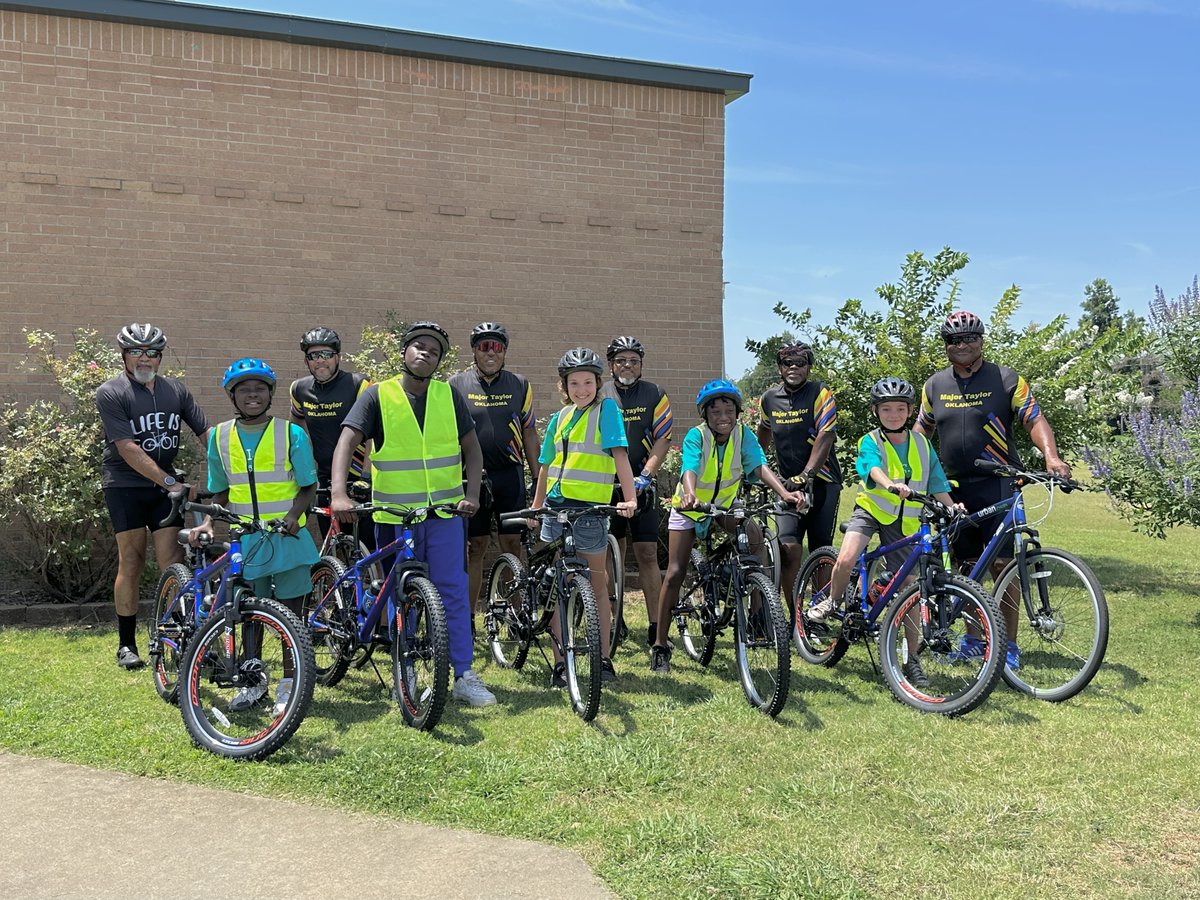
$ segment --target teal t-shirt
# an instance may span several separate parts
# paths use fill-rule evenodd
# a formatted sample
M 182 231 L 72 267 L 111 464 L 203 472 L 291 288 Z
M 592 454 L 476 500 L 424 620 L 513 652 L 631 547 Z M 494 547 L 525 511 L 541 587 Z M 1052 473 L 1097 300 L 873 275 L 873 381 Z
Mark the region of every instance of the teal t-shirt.
M 703 462 L 700 458 L 703 440 L 703 431 L 707 425 L 697 425 L 688 430 L 681 447 L 681 471 L 690 471 L 700 476 Z M 746 478 L 750 478 L 759 468 L 767 463 L 766 455 L 754 432 L 744 425 L 738 425 L 742 430 L 742 470 Z M 722 464 L 725 450 L 729 445 L 729 441 L 724 445 L 717 445 L 718 465 Z
M 616 447 L 628 447 L 623 414 L 618 404 L 610 398 L 605 397 L 600 400 L 600 421 L 601 445 L 604 450 L 610 451 Z M 562 409 L 551 417 L 545 433 L 539 457 L 539 463 L 544 466 L 549 465 L 554 459 L 556 451 L 554 439 Z M 577 501 L 564 501 L 559 484 L 555 482 L 549 489 L 548 500 L 573 503 Z M 573 426 L 584 412 L 576 407 L 573 411 L 574 415 L 570 421 Z
M 250 581 L 302 568 L 306 570 L 319 559 L 319 553 L 309 531 L 303 526 L 296 537 L 270 533 L 250 533 L 243 538 L 242 545 L 244 563 L 243 577 Z M 301 427 L 289 423 L 290 459 L 297 485 L 302 488 L 317 483 L 317 470 L 311 442 Z M 217 494 L 229 488 L 228 476 L 217 448 L 217 428 L 210 432 L 207 451 L 208 469 L 208 490 Z M 236 430 L 247 458 L 252 458 L 266 428 L 265 424 L 257 429 L 237 423 Z
M 863 482 L 870 488 L 875 487 L 874 481 L 868 476 L 871 469 L 877 466 L 886 472 L 887 467 L 879 452 L 878 444 L 868 435 L 859 440 L 856 470 Z M 931 494 L 946 493 L 950 492 L 950 485 L 935 451 L 930 447 L 930 469 L 927 492 Z M 912 472 L 908 461 L 909 443 L 912 439 L 912 432 L 908 430 L 903 444 L 893 445 L 902 464 L 906 478 L 911 478 Z

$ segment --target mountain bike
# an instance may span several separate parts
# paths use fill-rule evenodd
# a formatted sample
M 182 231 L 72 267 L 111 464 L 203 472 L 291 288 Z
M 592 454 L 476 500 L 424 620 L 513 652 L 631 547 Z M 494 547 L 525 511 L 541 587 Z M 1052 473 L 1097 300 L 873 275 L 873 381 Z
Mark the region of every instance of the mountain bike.
M 833 667 L 853 642 L 878 642 L 880 659 L 877 667 L 895 698 L 920 711 L 955 717 L 973 710 L 985 700 L 1001 677 L 1005 649 L 1004 628 L 998 605 L 984 587 L 951 569 L 946 526 L 959 515 L 928 494 L 912 493 L 906 501 L 922 505 L 917 532 L 891 544 L 860 554 L 846 590 L 831 614 L 820 624 L 807 619 L 807 610 L 827 597 L 837 550 L 826 546 L 812 552 L 798 573 L 795 592 L 794 639 L 798 654 L 809 663 Z M 907 548 L 908 554 L 898 572 L 875 575 L 887 554 Z M 979 637 L 971 652 L 963 652 L 963 637 Z M 911 653 L 906 627 L 916 632 L 916 653 Z M 910 574 L 916 576 L 910 584 L 904 583 Z
M 1022 613 L 1014 639 L 1019 649 L 1019 667 L 1004 666 L 1002 678 L 1010 687 L 1041 700 L 1060 702 L 1076 695 L 1088 685 L 1103 662 L 1108 640 L 1109 618 L 1105 594 L 1095 574 L 1081 559 L 1061 549 L 1042 547 L 1037 526 L 1051 512 L 1056 488 L 1066 493 L 1084 487 L 1080 483 L 1044 472 L 1038 473 L 979 459 L 975 466 L 999 477 L 1013 478 L 1017 488 L 1013 496 L 953 523 L 954 532 L 1002 511 L 1006 514 L 968 577 L 980 583 L 1010 538 L 1015 543 L 1015 555 L 995 579 L 993 593 L 999 605 L 1017 606 Z M 1043 516 L 1036 523 L 1029 523 L 1021 489 L 1032 484 L 1046 488 L 1049 499 Z
M 389 647 L 392 663 L 392 690 L 406 724 L 419 730 L 432 730 L 440 720 L 447 698 L 450 670 L 448 629 L 442 598 L 429 576 L 429 566 L 415 558 L 413 524 L 440 511 L 457 513 L 456 505 L 447 504 L 409 509 L 378 504 L 354 506 L 353 513 L 382 512 L 401 519 L 398 538 L 391 543 L 353 561 L 348 568 L 332 556 L 323 558 L 313 569 L 314 590 L 303 617 L 319 650 L 318 679 L 326 687 L 339 683 L 357 653 L 379 646 Z M 373 578 L 372 573 L 385 557 L 396 555 L 396 561 L 385 578 Z
M 177 664 L 177 695 L 184 726 L 196 745 L 215 754 L 236 759 L 260 760 L 279 750 L 300 725 L 311 702 L 315 679 L 315 660 L 307 629 L 290 611 L 274 600 L 253 596 L 243 577 L 242 541 L 246 534 L 271 530 L 282 533 L 282 520 L 267 523 L 234 513 L 218 505 L 187 502 L 179 493 L 168 521 L 175 518 L 179 509 L 206 515 L 230 525 L 230 542 L 203 548 L 204 559 L 215 555 L 216 559 L 193 572 L 183 565 L 168 567 L 161 584 L 150 655 L 155 659 L 155 681 L 161 695 L 168 687 L 170 667 Z
M 518 670 L 524 667 L 531 644 L 536 643 L 545 660 L 538 637 L 549 634 L 563 663 L 562 673 L 573 710 L 585 721 L 591 721 L 599 711 L 602 675 L 602 652 L 599 614 L 589 575 L 588 563 L 576 553 L 573 524 L 582 517 L 618 514 L 615 506 L 582 507 L 527 509 L 501 515 L 501 520 L 552 519 L 561 525 L 563 531 L 556 539 L 535 550 L 532 529 L 523 529 L 522 540 L 528 565 L 512 554 L 501 554 L 492 565 L 488 578 L 488 610 L 484 621 L 493 658 L 499 666 Z M 560 634 L 555 638 L 550 626 L 557 614 Z M 556 668 L 546 659 L 553 673 Z
M 733 621 L 735 659 L 741 685 L 749 704 L 774 718 L 786 703 L 790 679 L 790 650 L 786 617 L 776 591 L 759 558 L 753 554 L 749 523 L 766 514 L 763 507 L 752 511 L 742 506 L 726 508 L 699 502 L 692 510 L 710 518 L 731 517 L 734 534 L 728 535 L 713 525 L 704 538 L 704 552 L 694 547 L 679 598 L 669 614 L 676 620 L 686 655 L 706 668 L 713 657 L 716 639 Z

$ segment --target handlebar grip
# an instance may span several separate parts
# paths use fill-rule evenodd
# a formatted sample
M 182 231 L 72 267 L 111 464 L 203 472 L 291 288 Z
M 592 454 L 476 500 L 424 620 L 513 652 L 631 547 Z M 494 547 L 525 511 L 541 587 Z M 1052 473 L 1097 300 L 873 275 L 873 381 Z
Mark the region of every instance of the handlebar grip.
M 544 510 L 528 508 L 520 510 L 505 513 L 501 513 L 499 517 L 500 521 L 511 521 L 519 519 L 523 519 L 534 518 L 541 514 Z
M 1007 467 L 1002 464 L 992 460 L 978 459 L 973 462 L 975 467 L 987 473 L 996 473 Z
M 197 512 L 204 515 L 215 516 L 225 515 L 228 511 L 222 506 L 215 504 L 205 504 L 190 502 L 184 502 L 184 510 L 191 512 Z
M 161 527 L 170 527 L 171 523 L 179 516 L 181 510 L 187 506 L 185 501 L 187 496 L 187 491 L 180 491 L 175 493 L 169 493 L 168 495 L 171 499 L 171 509 L 167 516 L 159 523 Z

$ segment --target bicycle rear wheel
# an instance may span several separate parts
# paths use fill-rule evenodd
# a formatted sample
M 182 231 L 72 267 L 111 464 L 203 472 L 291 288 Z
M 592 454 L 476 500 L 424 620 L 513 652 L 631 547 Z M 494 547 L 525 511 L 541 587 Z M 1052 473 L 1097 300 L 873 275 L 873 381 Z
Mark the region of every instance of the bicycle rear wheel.
M 833 547 L 821 547 L 811 553 L 798 573 L 792 593 L 793 623 L 793 641 L 799 656 L 808 663 L 832 667 L 843 657 L 849 645 L 842 633 L 844 611 L 836 608 L 823 622 L 812 622 L 805 614 L 811 606 L 828 596 L 833 567 L 837 554 Z
M 189 642 L 181 664 L 179 702 L 184 724 L 195 745 L 217 755 L 240 760 L 261 760 L 279 750 L 301 724 L 311 702 L 315 680 L 315 662 L 308 629 L 285 607 L 269 599 L 246 597 L 240 601 L 244 619 L 240 636 L 226 644 L 224 614 L 214 614 Z
M 157 693 L 166 702 L 173 705 L 177 703 L 180 662 L 190 634 L 194 629 L 193 615 L 195 596 L 192 592 L 180 593 L 193 579 L 192 570 L 184 564 L 176 563 L 169 566 L 161 575 L 157 591 L 154 614 L 148 622 L 148 649 L 154 685 Z
M 1019 668 L 1004 667 L 1003 678 L 1010 687 L 1041 700 L 1060 702 L 1074 696 L 1086 687 L 1102 664 L 1107 645 L 1109 624 L 1108 609 L 1103 590 L 1091 569 L 1074 555 L 1058 549 L 1042 548 L 1027 552 L 1023 569 L 1015 559 L 1002 571 L 995 584 L 995 596 L 1002 606 L 1009 597 L 1018 598 L 1025 589 L 1029 591 L 1029 606 L 1018 600 L 1018 622 L 1015 640 L 1020 652 Z
M 585 575 L 575 572 L 568 576 L 566 596 L 560 607 L 563 658 L 568 692 L 574 711 L 585 721 L 591 721 L 599 711 L 602 672 L 599 617 L 590 581 Z
M 741 594 L 737 599 L 735 627 L 735 657 L 743 689 L 749 703 L 769 716 L 774 717 L 781 711 L 787 699 L 790 677 L 790 649 L 786 620 L 778 596 L 765 573 L 754 571 L 746 575 Z
M 447 626 L 443 604 L 436 587 L 428 578 L 417 576 L 407 579 L 404 597 L 398 598 L 392 652 L 394 686 L 403 718 L 408 725 L 419 730 L 432 730 L 440 719 L 447 698 L 450 668 Z
M 312 592 L 304 598 L 302 619 L 309 629 L 315 655 L 317 684 L 333 686 L 342 680 L 351 662 L 354 652 L 356 623 L 348 585 L 334 586 L 345 573 L 344 565 L 334 557 L 322 557 L 311 569 Z
M 526 661 L 532 633 L 523 605 L 525 584 L 527 577 L 525 566 L 515 555 L 505 553 L 500 555 L 493 564 L 488 577 L 488 610 L 485 617 L 485 626 L 493 659 L 501 668 L 521 669 Z
M 706 587 L 699 573 L 708 566 L 702 554 L 693 548 L 678 601 L 673 611 L 677 622 L 684 651 L 694 661 L 705 667 L 710 663 L 714 652 L 717 627 L 716 604 L 709 599 L 705 592 Z M 715 590 L 715 584 L 708 584 L 708 590 Z
M 777 593 L 782 597 L 781 588 L 782 564 L 782 553 L 778 536 L 775 530 L 764 524 L 763 533 L 764 546 L 767 559 L 764 569 Z M 789 611 L 785 609 L 785 616 L 789 615 Z
M 623 615 L 625 568 L 621 542 L 610 532 L 607 536 L 608 550 L 606 557 L 606 565 L 608 577 L 608 590 L 611 613 L 610 648 L 609 655 L 614 657 L 617 647 L 627 638 L 628 630 Z
M 960 575 L 947 573 L 936 576 L 933 596 L 923 596 L 918 583 L 912 584 L 889 605 L 881 620 L 879 638 L 881 670 L 889 688 L 898 700 L 920 711 L 953 717 L 972 711 L 985 700 L 999 680 L 1004 658 L 1003 623 L 996 602 L 980 585 Z M 919 632 L 916 656 L 910 654 L 905 631 L 905 624 Z M 946 611 L 947 627 L 939 628 L 941 609 Z M 969 636 L 976 638 L 975 643 L 963 640 Z

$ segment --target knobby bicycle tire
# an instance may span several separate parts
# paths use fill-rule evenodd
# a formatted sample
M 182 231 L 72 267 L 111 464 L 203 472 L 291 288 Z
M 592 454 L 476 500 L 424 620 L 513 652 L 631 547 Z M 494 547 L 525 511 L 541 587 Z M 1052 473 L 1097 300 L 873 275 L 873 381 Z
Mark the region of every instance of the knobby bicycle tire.
M 238 760 L 262 760 L 279 750 L 299 727 L 311 703 L 315 681 L 315 662 L 308 630 L 289 610 L 273 600 L 248 597 L 240 600 L 244 621 L 233 642 L 234 668 L 246 682 L 239 686 L 225 679 L 225 617 L 217 613 L 204 623 L 190 641 L 181 664 L 179 702 L 183 723 L 195 745 L 214 754 Z M 245 708 L 235 709 L 240 690 L 250 684 L 265 686 L 264 694 Z M 257 656 L 246 655 L 246 638 L 250 628 L 261 628 Z M 291 677 L 291 690 L 285 700 L 278 700 L 280 679 Z
M 718 619 L 715 598 L 710 598 L 705 591 L 716 591 L 716 585 L 710 581 L 706 584 L 699 574 L 707 565 L 700 551 L 692 549 L 678 601 L 673 612 L 677 622 L 683 648 L 688 657 L 705 668 L 709 665 L 714 653 Z
M 624 595 L 624 556 L 622 552 L 621 542 L 610 532 L 607 536 L 608 551 L 606 555 L 606 565 L 608 577 L 608 591 L 610 607 L 610 628 L 609 655 L 614 657 L 617 647 L 627 638 L 627 626 L 623 618 Z
M 599 711 L 602 677 L 599 615 L 590 581 L 583 573 L 575 572 L 568 576 L 565 601 L 560 606 L 562 645 L 567 691 L 574 711 L 584 722 L 593 720 Z
M 838 608 L 822 622 L 811 622 L 805 613 L 810 606 L 828 594 L 833 567 L 838 552 L 832 547 L 820 547 L 811 553 L 798 573 L 792 592 L 793 624 L 793 642 L 798 655 L 807 663 L 829 667 L 835 666 L 846 653 L 849 645 L 842 633 L 844 609 Z
M 153 682 L 157 693 L 166 702 L 173 705 L 177 703 L 180 665 L 190 634 L 194 629 L 193 617 L 195 600 L 194 593 L 190 592 L 179 596 L 180 591 L 194 578 L 192 570 L 181 562 L 170 565 L 161 575 L 157 590 L 154 613 L 147 624 L 149 640 L 148 647 Z
M 735 639 L 735 658 L 745 696 L 750 704 L 773 718 L 783 709 L 788 694 L 790 678 L 790 646 L 785 615 L 768 575 L 754 570 L 746 575 L 741 592 L 736 601 Z
M 998 605 L 987 591 L 976 582 L 958 574 L 944 573 L 936 577 L 937 588 L 931 597 L 923 597 L 919 583 L 913 583 L 890 603 L 881 620 L 879 635 L 880 664 L 886 684 L 898 700 L 920 711 L 955 717 L 971 711 L 984 702 L 1000 679 L 1005 654 L 1004 627 Z M 929 683 L 924 687 L 904 670 L 910 652 L 905 637 L 904 620 L 912 611 L 910 621 L 918 628 L 929 622 L 929 633 L 921 633 L 916 656 Z M 943 632 L 937 629 L 939 606 L 959 609 Z M 969 633 L 983 642 L 979 654 L 963 652 L 963 640 Z
M 994 595 L 1002 606 L 1007 589 L 1020 594 L 1022 581 L 1029 586 L 1030 608 L 1018 600 L 1017 645 L 1020 651 L 1020 667 L 1014 670 L 1005 664 L 1002 677 L 1009 686 L 1032 697 L 1050 702 L 1060 702 L 1076 695 L 1087 686 L 1100 668 L 1106 652 L 1109 629 L 1109 614 L 1104 592 L 1096 576 L 1084 562 L 1072 554 L 1055 548 L 1038 548 L 1027 553 L 1023 573 L 1016 558 L 1010 562 L 996 579 Z
M 334 686 L 342 680 L 352 661 L 356 641 L 354 637 L 356 626 L 351 590 L 347 582 L 333 590 L 333 586 L 346 573 L 343 564 L 335 557 L 323 557 L 311 567 L 312 591 L 304 598 L 302 619 L 309 628 L 315 657 L 317 683 L 324 686 Z M 319 603 L 321 609 L 313 613 Z
M 448 630 L 443 602 L 435 585 L 425 577 L 413 576 L 405 584 L 405 595 L 397 598 L 395 634 L 392 644 L 392 663 L 395 691 L 404 721 L 411 727 L 425 731 L 432 730 L 440 720 L 448 696 L 450 663 Z
M 494 562 L 488 575 L 488 610 L 484 620 L 493 659 L 500 667 L 520 670 L 526 661 L 531 639 L 531 627 L 524 606 L 524 587 L 527 578 L 526 567 L 514 554 L 502 553 Z

